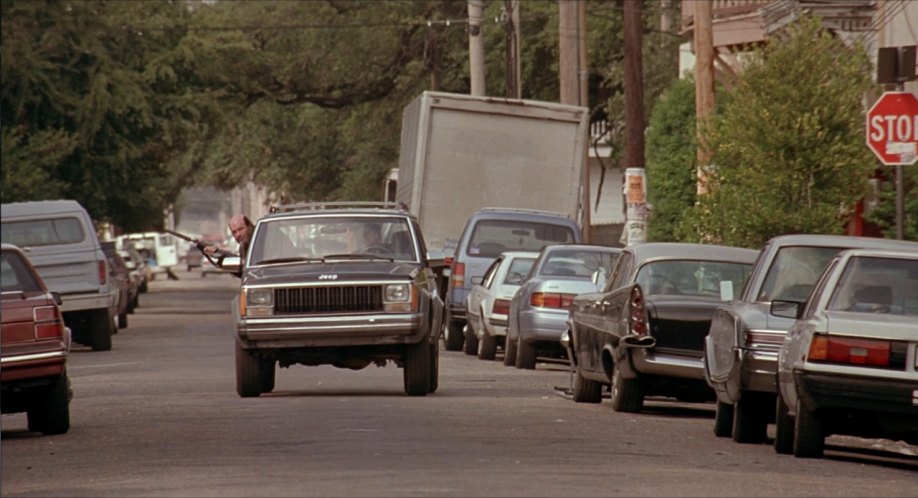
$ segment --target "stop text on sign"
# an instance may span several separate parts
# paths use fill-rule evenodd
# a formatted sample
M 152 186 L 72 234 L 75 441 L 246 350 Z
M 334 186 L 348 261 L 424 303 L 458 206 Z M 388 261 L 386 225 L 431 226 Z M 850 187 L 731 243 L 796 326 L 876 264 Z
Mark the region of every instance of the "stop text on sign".
M 911 142 L 918 141 L 918 115 L 913 116 L 897 115 L 888 115 L 882 116 L 878 115 L 870 117 L 870 130 L 869 140 L 877 142 Z

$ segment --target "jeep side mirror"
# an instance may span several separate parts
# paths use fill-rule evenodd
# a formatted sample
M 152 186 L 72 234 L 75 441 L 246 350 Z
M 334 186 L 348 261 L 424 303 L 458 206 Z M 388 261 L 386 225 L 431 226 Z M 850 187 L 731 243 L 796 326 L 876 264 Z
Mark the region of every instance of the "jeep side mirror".
M 240 271 L 241 261 L 240 257 L 236 256 L 228 256 L 223 259 L 221 267 L 224 271 L 232 273 L 237 273 Z

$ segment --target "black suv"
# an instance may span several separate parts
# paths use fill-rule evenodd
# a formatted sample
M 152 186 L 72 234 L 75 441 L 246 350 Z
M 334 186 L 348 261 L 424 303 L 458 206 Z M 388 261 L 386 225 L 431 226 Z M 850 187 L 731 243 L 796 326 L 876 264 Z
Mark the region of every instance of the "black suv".
M 426 247 L 416 218 L 393 203 L 311 203 L 277 206 L 257 222 L 243 268 L 240 294 L 233 305 L 236 328 L 236 365 L 237 393 L 243 397 L 254 397 L 274 389 L 275 364 L 285 367 L 295 364 L 314 366 L 326 364 L 357 370 L 375 363 L 381 367 L 391 360 L 404 370 L 404 390 L 408 395 L 423 396 L 438 389 L 438 337 L 443 317 L 443 301 L 437 292 L 436 277 L 428 262 Z M 236 263 L 226 258 L 223 270 L 233 271 Z

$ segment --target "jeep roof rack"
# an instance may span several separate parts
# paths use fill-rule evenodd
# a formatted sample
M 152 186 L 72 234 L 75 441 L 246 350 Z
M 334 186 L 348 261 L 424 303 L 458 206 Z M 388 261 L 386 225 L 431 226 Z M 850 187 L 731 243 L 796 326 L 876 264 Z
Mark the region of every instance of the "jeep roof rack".
M 406 206 L 393 202 L 357 201 L 337 201 L 335 202 L 321 202 L 299 203 L 271 206 L 269 210 L 271 214 L 280 212 L 301 211 L 331 209 L 393 209 L 403 211 L 407 211 Z

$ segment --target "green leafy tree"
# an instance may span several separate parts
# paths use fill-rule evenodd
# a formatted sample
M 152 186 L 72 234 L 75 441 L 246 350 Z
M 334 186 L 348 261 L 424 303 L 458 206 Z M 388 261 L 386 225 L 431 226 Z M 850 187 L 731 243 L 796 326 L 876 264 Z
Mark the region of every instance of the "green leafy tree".
M 653 241 L 677 241 L 676 229 L 686 213 L 690 211 L 695 201 L 697 178 L 696 140 L 695 83 L 693 78 L 684 78 L 675 81 L 661 97 L 654 107 L 646 137 L 646 168 L 648 199 L 653 208 L 648 226 L 647 239 Z
M 4 169 L 3 202 L 61 197 L 79 200 L 98 221 L 113 221 L 125 227 L 141 228 L 162 215 L 162 210 L 181 188 L 176 174 L 168 168 L 170 158 L 183 146 L 177 138 L 187 136 L 189 120 L 195 116 L 184 97 L 184 88 L 177 84 L 179 69 L 163 62 L 181 38 L 186 11 L 181 4 L 160 2 L 36 2 L 11 0 L 0 3 L 3 23 L 0 59 L 2 63 L 2 88 L 0 98 Z
M 896 216 L 896 205 L 897 199 L 895 173 L 892 168 L 883 167 L 887 178 L 880 183 L 880 189 L 876 205 L 864 215 L 866 220 L 879 226 L 885 238 L 897 238 L 898 234 Z M 903 166 L 903 239 L 908 240 L 918 241 L 918 166 Z
M 715 169 L 709 176 L 709 193 L 701 197 L 697 206 L 678 230 L 682 238 L 698 240 L 711 240 L 730 245 L 759 247 L 772 236 L 789 233 L 841 233 L 854 205 L 866 192 L 867 180 L 875 165 L 863 143 L 864 127 L 863 94 L 870 86 L 870 63 L 863 47 L 849 47 L 820 28 L 820 20 L 813 18 L 804 18 L 789 27 L 786 38 L 776 39 L 748 62 L 731 94 L 731 100 L 702 132 L 712 152 Z

